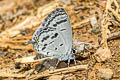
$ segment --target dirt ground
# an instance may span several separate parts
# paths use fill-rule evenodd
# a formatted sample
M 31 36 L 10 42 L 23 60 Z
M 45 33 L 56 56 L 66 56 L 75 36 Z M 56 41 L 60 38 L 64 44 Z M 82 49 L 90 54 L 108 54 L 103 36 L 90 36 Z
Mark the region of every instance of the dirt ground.
M 119 6 L 120 4 L 120 0 L 85 0 L 0 0 L 0 80 L 120 80 L 120 25 L 120 10 Z M 49 14 L 54 10 L 60 7 L 64 8 L 68 15 L 70 19 L 72 29 L 73 33 L 73 46 L 77 51 L 74 56 L 77 62 L 76 66 L 72 60 L 70 64 L 69 70 L 68 71 L 67 61 L 63 62 L 60 62 L 56 69 L 54 69 L 57 59 L 46 58 L 38 60 L 33 60 L 33 57 L 38 54 L 33 48 L 33 44 L 26 45 L 26 41 L 27 42 L 32 39 L 32 36 L 34 32 L 39 26 L 47 16 Z M 86 42 L 86 44 L 81 44 L 80 42 Z M 48 69 L 49 64 L 53 66 Z M 48 61 L 51 60 L 50 62 Z

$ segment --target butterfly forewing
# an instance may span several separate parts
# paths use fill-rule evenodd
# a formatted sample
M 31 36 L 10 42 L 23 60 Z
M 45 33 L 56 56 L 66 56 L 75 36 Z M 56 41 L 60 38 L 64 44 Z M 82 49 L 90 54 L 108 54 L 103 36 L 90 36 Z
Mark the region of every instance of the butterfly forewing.
M 68 58 L 72 59 L 71 53 L 72 47 L 72 30 L 70 25 L 70 21 L 68 16 L 64 9 L 60 8 L 57 8 L 57 9 L 53 11 L 48 15 L 43 22 L 35 32 L 33 36 L 32 41 L 36 42 L 37 43 L 33 44 L 34 49 L 41 54 L 43 54 L 47 56 L 52 56 L 57 58 L 62 61 L 63 60 L 68 60 Z

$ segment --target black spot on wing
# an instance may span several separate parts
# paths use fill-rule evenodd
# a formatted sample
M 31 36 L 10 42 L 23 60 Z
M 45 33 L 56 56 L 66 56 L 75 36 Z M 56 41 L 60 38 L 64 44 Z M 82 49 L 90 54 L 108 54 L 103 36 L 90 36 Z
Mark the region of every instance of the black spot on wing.
M 41 34 L 46 33 L 50 31 L 53 31 L 57 29 L 55 28 L 50 27 L 46 27 L 42 29 L 41 30 L 38 35 L 39 38 L 41 35 Z
M 44 44 L 44 46 L 47 46 L 47 44 Z
M 44 48 L 43 46 L 42 51 L 47 48 L 45 46 Z
M 63 44 L 60 44 L 60 46 L 63 46 Z
M 58 35 L 58 33 L 56 33 L 50 38 L 52 39 L 56 38 Z
M 47 52 L 47 56 L 49 53 L 50 52 Z
M 62 8 L 57 8 L 56 11 L 63 12 L 64 12 L 66 11 Z
M 58 22 L 55 23 L 59 24 L 67 21 L 67 19 L 63 19 L 65 20 L 62 20 Z
M 54 24 L 52 25 L 55 27 L 60 24 L 67 21 L 67 19 L 63 19 L 65 20 L 59 20 L 61 21 L 57 22 Z
M 51 44 L 55 41 L 53 41 L 48 44 Z
M 57 50 L 57 48 L 54 49 Z
M 49 36 L 44 37 L 41 41 L 42 42 L 43 42 L 49 38 Z
M 44 31 L 49 29 L 47 28 L 49 27 L 47 27 L 43 28 Z
M 54 27 L 58 26 L 56 25 L 58 24 L 53 24 Z
M 59 31 L 63 31 L 67 29 L 62 29 Z

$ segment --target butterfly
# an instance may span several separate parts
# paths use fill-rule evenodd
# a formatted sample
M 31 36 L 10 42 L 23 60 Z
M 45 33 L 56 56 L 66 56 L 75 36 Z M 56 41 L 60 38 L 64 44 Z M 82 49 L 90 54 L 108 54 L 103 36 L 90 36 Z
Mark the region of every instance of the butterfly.
M 66 12 L 63 8 L 58 8 L 53 11 L 45 18 L 43 22 L 34 33 L 31 41 L 30 41 L 33 45 L 34 50 L 38 52 L 39 54 L 44 56 L 45 57 L 53 57 L 58 59 L 57 65 L 60 61 L 64 61 L 68 60 L 68 65 L 69 67 L 70 60 L 73 59 L 76 65 L 76 62 L 74 56 L 73 58 L 72 45 L 72 29 L 70 24 L 70 20 L 69 17 Z M 36 56 L 36 58 L 38 58 L 41 56 Z

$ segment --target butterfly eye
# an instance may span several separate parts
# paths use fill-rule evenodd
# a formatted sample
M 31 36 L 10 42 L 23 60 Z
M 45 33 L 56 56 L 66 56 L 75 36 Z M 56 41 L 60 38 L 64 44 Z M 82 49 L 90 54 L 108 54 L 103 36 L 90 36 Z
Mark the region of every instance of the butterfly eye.
M 72 47 L 72 52 L 73 54 L 77 53 L 77 49 L 73 48 Z

